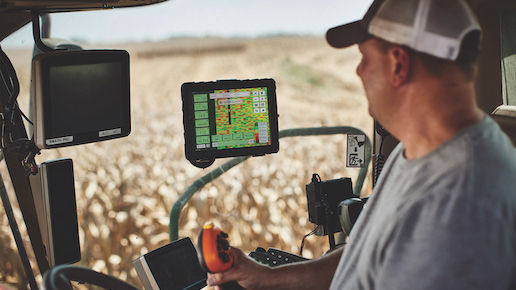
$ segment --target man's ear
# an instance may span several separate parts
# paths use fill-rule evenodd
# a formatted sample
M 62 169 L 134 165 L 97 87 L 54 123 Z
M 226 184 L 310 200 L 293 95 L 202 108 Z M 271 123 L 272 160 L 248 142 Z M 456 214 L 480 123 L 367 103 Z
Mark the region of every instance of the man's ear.
M 409 52 L 406 48 L 400 46 L 396 46 L 390 49 L 390 54 L 392 66 L 391 77 L 391 82 L 393 86 L 398 87 L 404 84 L 408 80 L 411 70 L 411 58 Z

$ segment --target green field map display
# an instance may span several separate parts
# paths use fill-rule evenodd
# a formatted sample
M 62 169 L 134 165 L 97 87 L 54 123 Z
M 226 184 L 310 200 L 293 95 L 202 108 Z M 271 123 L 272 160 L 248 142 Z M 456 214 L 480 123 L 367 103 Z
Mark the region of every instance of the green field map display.
M 220 90 L 206 93 L 198 93 L 194 94 L 194 102 L 197 150 L 202 150 L 212 148 L 223 149 L 270 145 L 270 139 L 269 116 L 267 94 L 267 88 L 261 87 L 257 88 L 251 88 Z

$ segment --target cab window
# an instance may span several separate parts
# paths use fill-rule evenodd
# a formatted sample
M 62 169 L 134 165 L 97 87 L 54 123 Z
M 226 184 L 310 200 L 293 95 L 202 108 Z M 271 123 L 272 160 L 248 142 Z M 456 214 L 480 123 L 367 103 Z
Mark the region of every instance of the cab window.
M 501 14 L 501 51 L 502 57 L 501 61 L 502 75 L 502 88 L 503 104 L 515 106 L 516 104 L 516 11 L 506 11 Z

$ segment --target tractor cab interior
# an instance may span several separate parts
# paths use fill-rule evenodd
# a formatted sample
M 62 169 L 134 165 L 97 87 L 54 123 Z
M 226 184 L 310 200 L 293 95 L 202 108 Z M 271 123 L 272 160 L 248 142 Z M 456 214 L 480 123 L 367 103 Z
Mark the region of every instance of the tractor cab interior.
M 0 182 L 0 193 L 19 256 L 7 259 L 20 259 L 30 289 L 73 289 L 71 281 L 96 285 L 109 289 L 137 289 L 122 277 L 115 277 L 81 266 L 70 265 L 81 260 L 81 252 L 77 208 L 73 161 L 69 158 L 37 162 L 37 155 L 43 150 L 99 142 L 128 136 L 136 124 L 131 122 L 131 114 L 140 109 L 131 105 L 131 84 L 130 77 L 130 53 L 120 49 L 84 49 L 75 43 L 52 39 L 47 30 L 50 16 L 56 13 L 97 10 L 106 10 L 157 4 L 166 0 L 132 0 L 100 1 L 92 0 L 52 1 L 0 0 L 0 42 L 31 21 L 35 46 L 32 59 L 29 116 L 25 115 L 17 100 L 20 90 L 18 77 L 7 53 L 0 49 L 0 81 L 1 150 L 22 217 L 17 223 L 4 183 Z M 330 249 L 337 247 L 348 234 L 366 201 L 362 188 L 369 177 L 373 187 L 386 158 L 398 142 L 375 121 L 371 132 L 348 126 L 280 129 L 278 123 L 281 84 L 268 77 L 257 79 L 197 81 L 186 82 L 176 90 L 181 93 L 182 114 L 184 133 L 184 150 L 186 159 L 195 167 L 208 168 L 216 159 L 232 157 L 193 182 L 175 202 L 168 216 L 170 244 L 144 253 L 134 261 L 135 271 L 146 289 L 162 289 L 161 285 L 176 284 L 178 289 L 199 289 L 206 286 L 206 273 L 213 264 L 224 268 L 225 258 L 220 266 L 209 257 L 212 251 L 218 257 L 224 257 L 227 234 L 219 231 L 212 237 L 213 224 L 203 227 L 195 248 L 189 238 L 179 238 L 180 214 L 191 198 L 207 184 L 252 157 L 273 154 L 281 150 L 279 139 L 289 137 L 347 134 L 348 152 L 352 147 L 356 154 L 347 153 L 347 166 L 359 169 L 356 179 L 342 178 L 323 181 L 318 174 L 312 174 L 306 185 L 306 191 L 309 221 L 314 224 L 314 234 L 328 237 Z M 479 106 L 495 120 L 516 145 L 516 4 L 511 0 L 469 0 L 470 5 L 476 13 L 483 28 L 482 51 L 479 61 L 477 92 Z M 272 248 L 268 250 L 259 247 L 249 255 L 254 259 L 272 266 L 305 260 L 303 256 Z M 22 220 L 32 249 L 28 255 L 18 225 Z M 206 239 L 211 239 L 219 248 L 212 249 Z M 217 126 L 231 128 L 221 134 Z M 169 280 L 185 271 L 180 280 Z M 195 216 L 183 216 L 198 223 Z M 33 269 L 37 265 L 39 276 Z

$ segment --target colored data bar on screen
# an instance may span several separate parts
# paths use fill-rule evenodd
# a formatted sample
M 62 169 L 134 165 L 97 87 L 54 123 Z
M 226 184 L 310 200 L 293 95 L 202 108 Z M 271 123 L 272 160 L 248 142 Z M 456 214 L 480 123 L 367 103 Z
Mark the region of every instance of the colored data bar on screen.
M 239 92 L 234 92 L 216 93 L 210 93 L 209 95 L 210 99 L 229 98 L 235 98 L 248 97 L 252 94 L 251 93 L 250 91 L 243 91 Z

